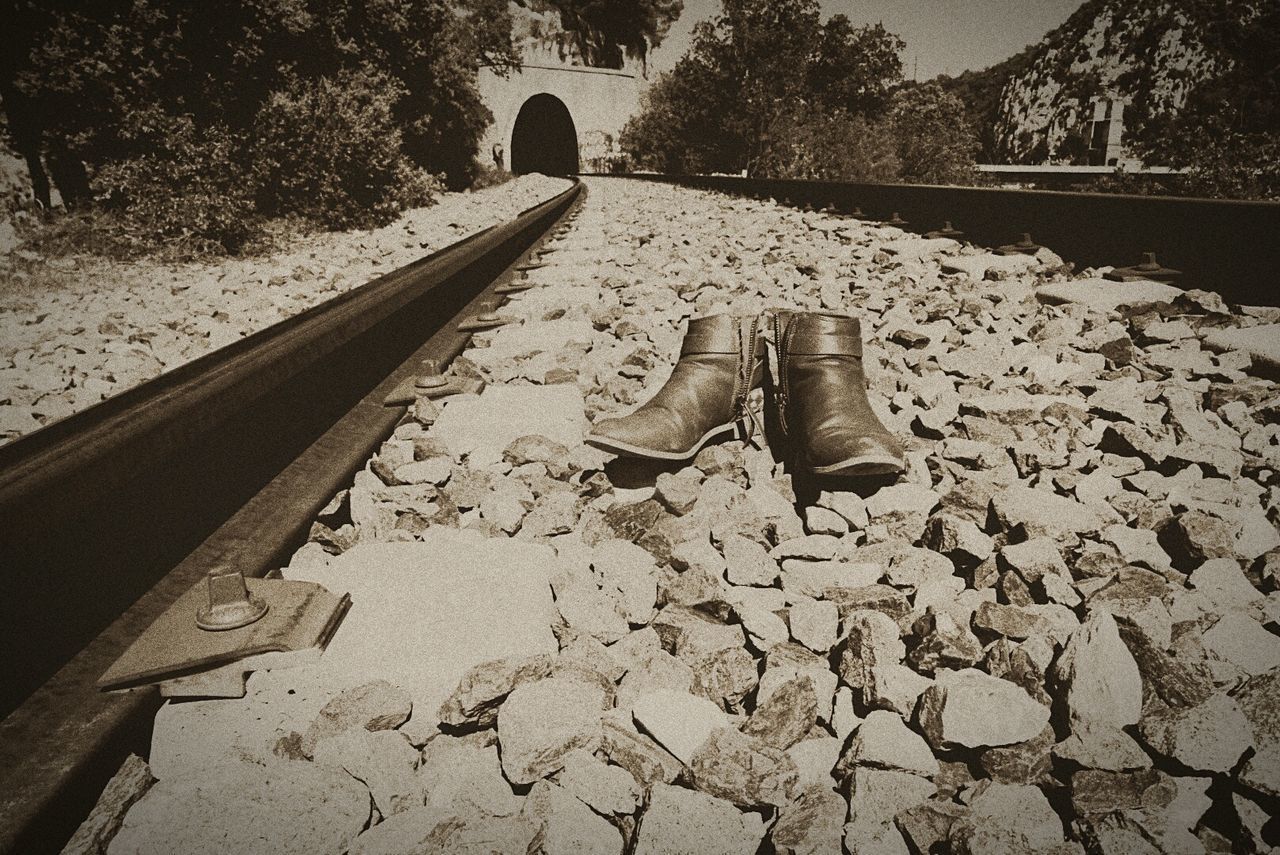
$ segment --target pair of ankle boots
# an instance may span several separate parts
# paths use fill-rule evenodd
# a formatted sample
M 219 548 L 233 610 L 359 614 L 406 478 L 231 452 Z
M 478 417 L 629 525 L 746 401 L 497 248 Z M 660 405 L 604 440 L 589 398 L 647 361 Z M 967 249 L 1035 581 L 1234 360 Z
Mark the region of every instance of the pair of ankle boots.
M 679 359 L 669 379 L 651 400 L 626 417 L 600 420 L 585 441 L 618 455 L 668 460 L 688 460 L 712 439 L 738 429 L 749 439 L 756 420 L 747 400 L 752 390 L 763 387 L 794 466 L 817 475 L 845 477 L 894 474 L 904 471 L 903 448 L 876 416 L 867 399 L 860 326 L 856 319 L 835 314 L 776 312 L 749 318 L 720 315 L 690 320 Z M 771 331 L 776 355 L 777 377 L 769 370 L 765 337 Z

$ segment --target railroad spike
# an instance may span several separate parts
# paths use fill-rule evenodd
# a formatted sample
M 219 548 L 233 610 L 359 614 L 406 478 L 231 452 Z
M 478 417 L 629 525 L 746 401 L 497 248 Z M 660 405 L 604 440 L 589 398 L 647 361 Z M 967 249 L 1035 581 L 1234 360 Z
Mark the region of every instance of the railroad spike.
M 517 279 L 493 290 L 495 294 L 504 295 L 523 292 L 537 287 L 537 284 L 527 279 Z
M 899 216 L 899 212 L 894 211 L 889 219 L 885 221 L 881 224 L 900 228 L 909 224 L 909 221 L 904 220 Z
M 489 329 L 504 325 L 510 322 L 512 318 L 500 314 L 495 311 L 495 303 L 488 301 L 480 305 L 480 311 L 461 322 L 455 328 L 459 331 L 477 331 Z
M 929 232 L 924 235 L 927 238 L 941 238 L 958 239 L 964 235 L 963 231 L 954 228 L 951 221 L 944 221 L 944 226 L 940 229 Z
M 1182 271 L 1171 268 L 1165 267 L 1157 261 L 1154 252 L 1144 252 L 1142 261 L 1136 265 L 1125 267 L 1117 267 L 1103 276 L 1114 281 L 1150 280 L 1155 281 L 1171 281 L 1181 275 Z
M 249 593 L 242 571 L 221 566 L 210 571 L 207 577 L 208 604 L 197 610 L 195 621 L 200 629 L 210 631 L 222 631 L 240 628 L 256 622 L 266 614 L 269 608 L 266 601 Z
M 438 363 L 434 360 L 423 360 L 424 373 L 415 378 L 415 388 L 421 394 L 428 394 L 448 386 L 450 381 L 439 372 Z
M 1023 233 L 1020 240 L 1017 242 L 1000 246 L 995 250 L 996 254 L 1003 255 L 1011 255 L 1018 254 L 1033 255 L 1043 247 L 1033 242 L 1029 233 Z

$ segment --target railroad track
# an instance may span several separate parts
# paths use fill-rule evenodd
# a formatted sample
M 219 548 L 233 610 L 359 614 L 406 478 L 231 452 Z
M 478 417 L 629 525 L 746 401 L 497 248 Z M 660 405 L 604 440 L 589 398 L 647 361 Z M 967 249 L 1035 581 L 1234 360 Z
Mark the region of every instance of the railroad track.
M 289 564 L 289 578 L 321 580 L 333 587 L 356 583 L 339 572 L 344 563 L 369 560 L 364 540 L 389 542 L 392 556 L 405 540 L 437 545 L 437 556 L 474 551 L 495 561 L 518 564 L 529 555 L 555 558 L 543 540 L 590 532 L 592 540 L 635 540 L 652 556 L 622 550 L 622 577 L 650 560 L 657 582 L 655 609 L 664 603 L 700 607 L 720 627 L 737 627 L 750 670 L 777 677 L 769 685 L 791 684 L 783 676 L 818 666 L 813 685 L 838 678 L 845 684 L 824 709 L 820 700 L 808 721 L 811 755 L 829 751 L 831 741 L 847 742 L 855 707 L 843 667 L 822 665 L 821 644 L 806 633 L 801 643 L 799 604 L 838 601 L 822 587 L 796 594 L 830 551 L 884 563 L 881 574 L 840 590 L 858 588 L 868 607 L 851 609 L 840 600 L 839 615 L 846 621 L 867 609 L 897 616 L 917 680 L 964 659 L 952 649 L 970 637 L 957 630 L 953 637 L 933 624 L 917 629 L 916 604 L 928 600 L 948 615 L 944 600 L 956 599 L 967 624 L 979 610 L 977 591 L 1000 589 L 999 599 L 1015 611 L 983 615 L 983 644 L 999 644 L 1007 660 L 1023 647 L 1023 656 L 1038 660 L 1041 653 L 1011 641 L 1020 631 L 995 631 L 988 625 L 997 619 L 1031 622 L 1050 643 L 1051 657 L 1075 636 L 1081 618 L 1106 610 L 1091 607 L 1100 588 L 1091 582 L 1066 606 L 1069 593 L 1046 594 L 1037 581 L 1022 581 L 1025 595 L 1012 578 L 1021 578 L 1015 550 L 993 562 L 1025 535 L 1003 510 L 994 523 L 967 516 L 962 504 L 902 509 L 943 488 L 971 488 L 992 474 L 1042 482 L 1059 496 L 1083 507 L 1086 500 L 1077 482 L 1087 474 L 1075 463 L 1054 464 L 1058 426 L 1043 436 L 1016 430 L 1016 421 L 1035 421 L 1050 410 L 1002 409 L 998 402 L 957 404 L 953 420 L 933 423 L 928 411 L 950 407 L 950 397 L 911 380 L 922 346 L 941 374 L 955 379 L 951 395 L 979 381 L 975 371 L 1000 370 L 1000 337 L 1036 346 L 1022 349 L 1023 357 L 1040 349 L 1061 357 L 1074 319 L 1086 323 L 1124 318 L 1138 364 L 1158 378 L 1189 372 L 1214 387 L 1243 383 L 1236 393 L 1248 397 L 1247 418 L 1257 421 L 1275 410 L 1274 389 L 1251 377 L 1248 362 L 1206 355 L 1198 363 L 1187 356 L 1185 368 L 1177 364 L 1191 348 L 1181 330 L 1171 344 L 1144 331 L 1163 317 L 1132 322 L 1122 313 L 1074 302 L 1076 308 L 1049 309 L 1042 288 L 1069 284 L 1052 257 L 1023 255 L 1003 262 L 949 241 L 922 241 L 893 228 L 821 214 L 785 210 L 771 204 L 678 194 L 674 189 L 627 195 L 620 182 L 603 182 L 607 194 L 579 234 L 564 235 L 546 246 L 545 267 L 530 267 L 521 274 L 538 286 L 513 298 L 508 309 L 519 323 L 481 334 L 480 346 L 465 351 L 467 337 L 456 331 L 456 322 L 477 314 L 536 241 L 579 200 L 580 187 L 527 212 L 519 220 L 461 243 L 379 282 L 0 451 L 0 464 L 7 475 L 0 486 L 0 511 L 16 525 L 5 526 L 4 563 L 46 556 L 25 575 L 31 586 L 9 603 L 45 601 L 50 589 L 74 589 L 83 579 L 79 568 L 91 566 L 123 581 L 111 596 L 67 600 L 66 622 L 86 629 L 78 638 L 61 631 L 44 631 L 39 616 L 16 611 L 5 623 L 14 631 L 5 648 L 16 650 L 11 662 L 17 682 L 34 651 L 57 644 L 44 668 L 56 667 L 57 658 L 76 655 L 0 725 L 0 750 L 13 773 L 5 785 L 5 851 L 34 851 L 69 834 L 127 750 L 144 753 L 155 696 L 142 690 L 123 695 L 98 695 L 92 683 L 143 627 L 219 562 L 230 562 L 252 577 Z M 726 310 L 744 314 L 780 304 L 799 309 L 849 311 L 863 315 L 869 338 L 880 343 L 868 352 L 899 388 L 882 388 L 878 400 L 893 428 L 911 441 L 914 457 L 902 489 L 881 495 L 860 496 L 846 486 L 824 496 L 818 485 L 776 467 L 766 451 L 730 443 L 725 452 L 710 452 L 693 467 L 655 469 L 622 464 L 585 450 L 561 416 L 577 407 L 593 418 L 626 411 L 654 389 L 654 381 L 678 351 L 681 319 Z M 750 524 L 768 531 L 767 545 L 774 549 L 774 578 L 753 585 L 731 576 L 733 592 L 710 594 L 679 586 L 670 567 L 683 567 L 682 579 L 699 573 L 697 561 L 672 552 L 681 543 L 652 537 L 673 519 L 699 519 L 696 512 L 679 507 L 681 480 L 694 508 L 705 493 L 751 507 Z M 461 353 L 454 374 L 489 381 L 487 389 L 555 389 L 504 403 L 497 394 L 467 420 L 466 405 L 445 404 L 441 412 L 418 413 L 416 402 L 406 419 L 406 409 L 384 407 L 385 399 L 431 359 L 445 364 Z M 559 785 L 526 781 L 508 763 L 522 737 L 493 734 L 474 716 L 445 726 L 442 737 L 430 722 L 402 726 L 411 745 L 458 738 L 453 734 L 477 729 L 503 745 L 503 773 L 529 795 L 529 807 L 611 841 L 609 829 L 557 801 L 571 783 L 554 768 Z M 665 685 L 674 662 L 705 677 L 691 654 L 671 639 L 686 631 L 671 614 L 627 614 L 620 634 L 636 638 L 656 627 L 669 659 L 651 658 L 621 669 L 645 674 L 654 682 L 627 687 L 626 679 L 608 691 L 617 708 L 634 710 L 645 690 Z M 856 757 L 846 760 L 850 779 L 857 776 L 855 766 L 907 775 L 910 781 L 928 780 L 945 793 L 953 765 L 963 762 L 1002 782 L 996 759 L 928 733 L 929 744 L 891 729 L 886 735 L 908 740 L 908 748 L 929 751 L 939 770 L 903 767 L 891 759 L 871 759 L 862 765 Z M 627 754 L 612 723 L 607 723 L 602 753 L 613 763 L 606 768 L 628 770 L 648 790 L 649 809 L 681 796 L 684 787 L 668 787 L 666 760 L 672 757 L 654 742 Z M 559 640 L 573 661 L 594 662 L 587 671 L 610 672 L 614 665 L 598 658 L 601 639 L 614 641 L 615 630 L 591 622 L 608 618 L 568 606 L 577 595 L 552 583 L 559 613 L 551 622 L 571 631 Z M 1032 380 L 1015 380 L 1008 370 L 999 389 L 1025 392 L 1027 383 L 1051 387 L 1056 381 L 1084 413 L 1101 423 L 1116 419 L 1118 403 L 1092 405 L 1079 390 L 1079 373 L 1073 378 L 1041 361 Z M 998 584 L 974 578 L 973 556 L 931 531 L 947 527 L 974 534 L 959 524 L 968 521 L 989 545 Z M 510 443 L 522 434 L 486 435 L 484 427 L 499 417 L 524 422 L 516 426 L 551 440 L 510 457 Z M 858 713 L 868 720 L 875 707 L 922 729 L 911 713 L 890 697 L 873 697 L 867 685 L 859 686 Z M 1185 319 L 1193 338 L 1199 337 L 1190 325 L 1214 314 L 1202 304 L 1170 306 L 1171 291 L 1161 301 L 1144 298 L 1149 311 Z M 729 712 L 754 716 L 763 702 L 766 681 L 717 698 Z M 1238 474 L 1265 490 L 1277 487 L 1266 471 L 1267 446 L 1247 451 Z M 964 592 L 925 584 L 929 561 L 952 561 Z M 439 484 L 428 475 L 396 475 L 396 465 L 453 458 Z M 1241 775 L 1209 770 L 1265 810 L 1272 803 Z M 1191 458 L 1206 479 L 1217 483 L 1229 465 L 1217 451 L 1211 459 Z M 1268 588 L 1264 552 L 1236 558 Z M 1187 572 L 1187 544 L 1169 545 L 1169 574 Z M 418 504 L 397 507 L 394 488 L 422 483 Z M 558 691 L 581 683 L 565 677 L 577 665 L 542 674 Z M 1131 513 L 1107 518 L 1110 524 L 1137 530 L 1152 517 Z M 135 598 L 138 602 L 77 654 L 95 623 L 110 621 Z M 823 822 L 831 818 L 830 798 L 814 795 L 806 807 Z M 157 496 L 173 516 L 192 524 L 179 530 L 158 523 Z M 728 783 L 694 786 L 719 793 L 718 801 L 743 806 Z M 647 753 L 657 777 L 648 780 L 624 759 Z M 757 830 L 749 810 L 729 836 L 748 840 Z M 1084 445 L 1100 455 L 1125 456 L 1110 445 L 1098 452 L 1099 437 L 1061 440 Z M 300 433 L 267 450 L 260 439 L 288 427 Z M 486 484 L 483 498 L 464 498 L 454 492 L 473 482 Z M 266 353 L 285 354 L 273 374 L 258 371 Z M 1083 542 L 1123 548 L 1101 538 L 1101 524 L 1081 535 Z M 153 458 L 170 461 L 132 472 L 143 455 L 137 449 L 152 449 Z M 168 482 L 197 485 L 185 500 L 163 486 Z M 1173 418 L 1192 421 L 1180 399 L 1170 391 Z M 518 639 L 536 650 L 547 643 L 548 631 Z M 795 202 L 828 205 L 816 188 L 812 199 L 789 190 Z M 456 527 L 475 528 L 482 540 L 453 539 Z M 1005 433 L 1009 434 L 1008 460 L 992 459 Z M 578 405 L 561 394 L 570 386 L 588 392 Z M 704 539 L 712 535 L 722 549 L 711 518 L 699 521 Z M 588 776 L 605 774 L 579 756 L 577 769 Z M 615 819 L 609 827 L 635 834 L 635 821 Z M 668 213 L 686 202 L 697 212 L 684 219 Z M 353 624 L 374 635 L 375 625 L 353 612 Z M 1156 575 L 1150 556 L 1134 559 L 1145 574 Z M 922 567 L 897 566 L 895 547 Z M 1124 576 L 1122 584 L 1156 584 L 1149 576 Z M 1052 422 L 1069 424 L 1070 410 L 1052 410 Z M 270 697 L 265 676 L 249 697 Z M 218 702 L 194 702 L 172 708 L 190 712 Z M 663 744 L 659 721 L 641 726 Z M 513 624 L 520 624 L 520 603 L 507 603 Z M 661 838 L 629 840 L 646 852 Z M 1184 468 L 1188 461 L 1173 454 L 1164 468 Z M 1221 814 L 1208 816 L 1207 827 L 1220 834 Z M 1099 359 L 1081 357 L 1081 371 L 1092 371 Z M 379 595 L 361 587 L 356 606 Z M 990 673 L 998 664 L 984 657 L 973 661 Z M 1062 547 L 1075 570 L 1079 556 L 1075 548 Z M 948 312 L 958 318 L 945 347 Z M 734 239 L 718 243 L 710 235 L 719 228 Z M 1249 517 L 1250 538 L 1260 538 L 1256 517 Z M 1043 692 L 1048 662 L 1039 664 L 1039 688 Z M 504 830 L 518 836 L 525 826 L 513 820 Z M 85 545 L 112 543 L 111 556 Z M 1025 749 L 1040 736 L 1032 734 L 1011 749 Z M 229 438 L 206 449 L 211 432 Z M 700 806 L 725 821 L 720 805 Z M 157 725 L 158 733 L 171 734 L 172 719 Z M 1214 697 L 1235 692 L 1213 682 Z M 870 833 L 876 828 L 842 829 L 846 835 Z M 89 510 L 68 514 L 74 498 Z M 1054 482 L 1049 475 L 1055 468 L 1071 470 Z M 390 805 L 378 802 L 380 815 L 391 818 Z M 962 332 L 981 340 L 982 348 L 967 343 Z M 1064 280 L 1041 286 L 1036 275 Z M 1142 463 L 1138 469 L 1158 469 L 1131 449 Z M 668 474 L 653 500 L 657 475 Z M 414 709 L 433 707 L 414 695 Z M 1022 802 L 1020 809 L 1033 813 L 1041 806 Z M 1044 333 L 1043 323 L 1057 323 L 1056 333 Z M 240 412 L 246 402 L 256 402 L 251 415 Z M 982 365 L 966 362 L 969 347 Z M 1112 341 L 1090 343 L 1091 354 Z M 576 497 L 567 507 L 561 499 L 567 491 Z M 616 204 L 621 223 L 607 217 Z M 1264 312 L 1246 320 L 1275 320 Z M 324 524 L 317 534 L 311 525 L 319 516 Z M 154 577 L 173 567 L 154 588 Z M 332 498 L 346 496 L 333 512 Z M 502 637 L 503 627 L 492 627 L 492 635 Z M 1055 528 L 1047 519 L 1030 523 Z M 315 746 L 308 746 L 302 756 L 313 756 Z M 546 448 L 564 450 L 548 458 Z

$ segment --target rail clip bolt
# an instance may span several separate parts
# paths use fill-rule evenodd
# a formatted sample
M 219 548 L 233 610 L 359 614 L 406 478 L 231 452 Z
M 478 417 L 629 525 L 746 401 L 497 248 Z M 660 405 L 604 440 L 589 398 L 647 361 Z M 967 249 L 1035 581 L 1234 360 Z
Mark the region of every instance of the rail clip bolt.
M 899 213 L 895 211 L 890 218 L 883 223 L 886 225 L 898 227 L 904 226 L 908 224 L 908 222 L 900 218 Z
M 418 376 L 415 380 L 415 384 L 416 388 L 425 390 L 436 389 L 446 386 L 449 381 L 439 371 L 437 362 L 434 360 L 423 360 L 424 373 Z
M 1146 279 L 1154 281 L 1170 281 L 1181 275 L 1181 271 L 1166 267 L 1157 261 L 1154 252 L 1144 252 L 1142 262 L 1129 267 L 1118 267 L 1106 274 L 1106 278 L 1124 281 L 1128 279 Z
M 256 622 L 267 613 L 269 606 L 265 601 L 250 594 L 241 571 L 220 567 L 211 571 L 208 576 L 209 604 L 197 610 L 196 623 L 201 630 L 221 631 L 239 628 Z
M 925 237 L 932 238 L 950 238 L 954 239 L 963 236 L 963 232 L 954 228 L 951 221 L 944 221 L 943 228 L 927 233 Z
M 1033 241 L 1029 233 L 1023 233 L 1020 240 L 1014 243 L 1001 246 L 996 249 L 997 254 L 1006 255 L 1018 254 L 1035 255 L 1042 247 Z
M 496 312 L 493 302 L 487 302 L 480 305 L 481 311 L 476 315 L 477 320 L 488 323 L 500 320 L 500 316 Z

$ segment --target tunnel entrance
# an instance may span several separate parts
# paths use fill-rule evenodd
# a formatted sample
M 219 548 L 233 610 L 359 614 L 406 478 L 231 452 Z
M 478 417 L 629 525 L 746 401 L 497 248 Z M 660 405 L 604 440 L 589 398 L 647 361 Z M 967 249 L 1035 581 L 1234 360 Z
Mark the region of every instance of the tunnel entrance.
M 543 93 L 529 98 L 522 106 L 516 118 L 511 140 L 511 171 L 516 174 L 536 172 L 552 175 L 565 175 L 577 172 L 579 168 L 577 134 L 573 121 L 567 108 L 561 100 L 551 95 Z

